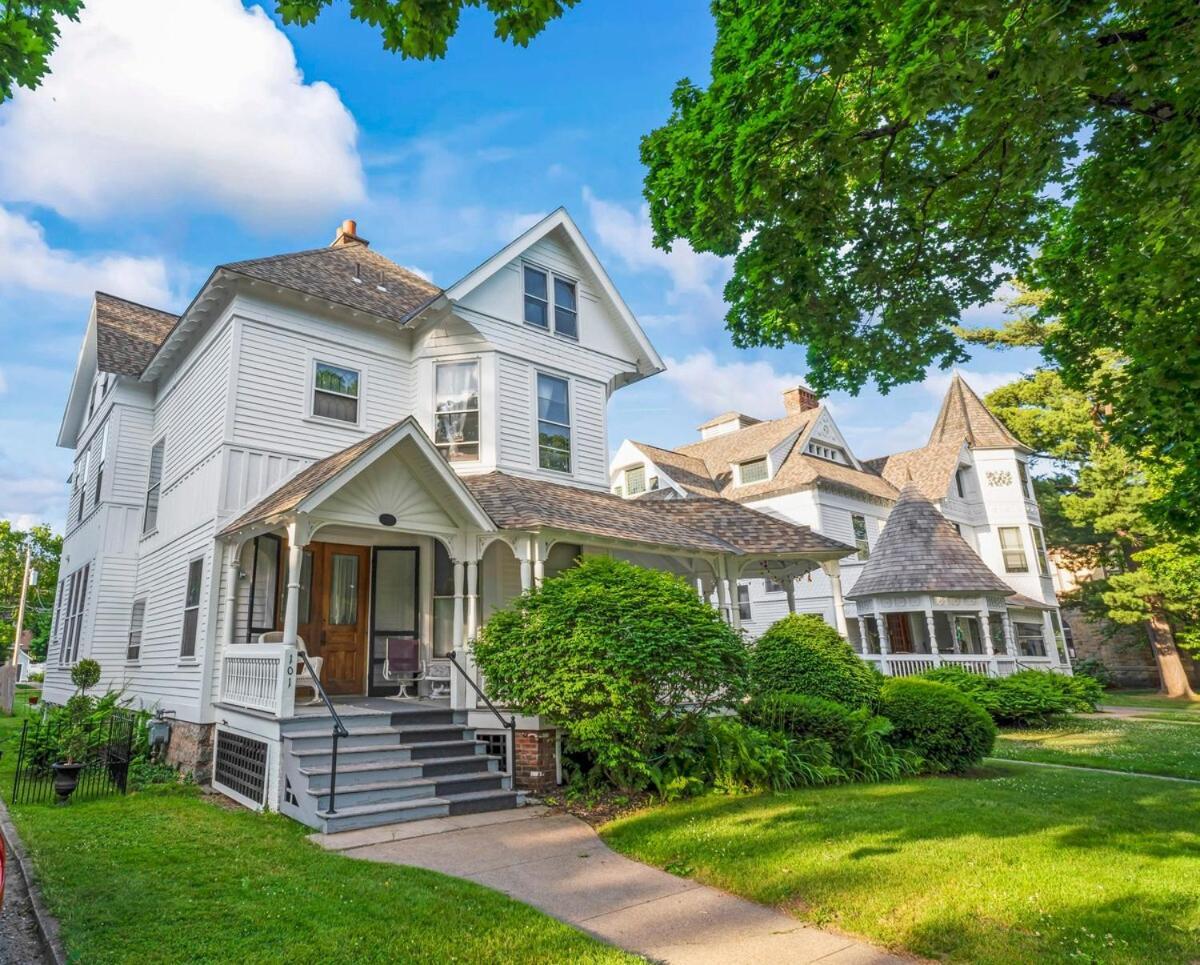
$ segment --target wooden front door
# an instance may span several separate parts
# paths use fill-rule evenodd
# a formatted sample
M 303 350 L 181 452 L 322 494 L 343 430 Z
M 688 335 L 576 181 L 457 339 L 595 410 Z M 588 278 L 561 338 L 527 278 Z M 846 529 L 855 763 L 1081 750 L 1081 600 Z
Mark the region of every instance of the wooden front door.
M 310 655 L 322 657 L 321 681 L 329 694 L 361 694 L 365 693 L 369 607 L 370 548 L 366 547 L 314 542 L 306 550 L 307 578 L 301 583 L 309 588 L 307 614 L 302 605 L 300 634 Z
M 895 653 L 913 653 L 913 646 L 907 614 L 894 613 L 886 615 L 887 625 L 887 633 L 891 651 Z

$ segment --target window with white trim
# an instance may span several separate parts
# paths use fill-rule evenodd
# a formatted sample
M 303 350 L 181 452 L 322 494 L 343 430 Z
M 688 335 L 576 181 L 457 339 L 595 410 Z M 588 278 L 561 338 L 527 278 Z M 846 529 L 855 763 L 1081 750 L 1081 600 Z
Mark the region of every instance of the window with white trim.
M 127 643 L 127 662 L 137 662 L 140 658 L 140 651 L 146 604 L 145 598 L 134 601 L 132 608 Z
M 93 502 L 93 506 L 100 505 L 101 495 L 107 449 L 107 441 L 109 425 L 107 420 L 100 431 L 99 450 L 97 465 Z
M 160 498 L 164 462 L 165 438 L 155 443 L 151 450 L 147 491 L 144 510 L 143 529 L 143 536 L 157 530 L 157 520 Z
M 574 339 L 578 339 L 578 302 L 577 287 L 574 281 L 533 265 L 525 264 L 523 268 L 524 292 L 524 319 L 526 323 Z M 553 303 L 550 295 L 553 288 Z
M 77 502 L 75 507 L 76 511 L 76 523 L 80 522 L 84 516 L 87 500 L 87 486 L 91 463 L 91 444 L 85 450 L 76 470 L 78 476 L 76 480 Z
M 360 373 L 356 370 L 315 360 L 312 402 L 312 416 L 353 424 L 359 423 Z
M 861 560 L 867 560 L 870 555 L 870 550 L 866 519 L 864 515 L 852 513 L 851 520 L 854 542 L 858 550 L 856 559 Z
M 646 491 L 646 473 L 644 465 L 627 468 L 625 472 L 625 490 L 629 496 L 634 496 Z
M 769 469 L 766 456 L 738 464 L 738 485 L 746 485 L 766 480 L 769 475 Z
M 189 659 L 195 657 L 199 625 L 200 602 L 203 576 L 203 558 L 196 558 L 189 562 L 183 613 L 183 627 L 180 652 L 180 657 Z
M 750 589 L 748 584 L 743 583 L 739 583 L 737 589 L 737 599 L 739 611 L 739 617 L 741 621 L 750 621 L 752 618 L 752 612 L 750 600 Z
M 1014 621 L 1013 626 L 1019 656 L 1043 657 L 1047 655 L 1043 626 L 1039 623 L 1030 623 Z
M 1043 531 L 1040 527 L 1031 525 L 1031 529 L 1035 550 L 1035 556 L 1039 574 L 1042 576 L 1049 576 L 1049 568 L 1047 552 Z
M 769 576 L 765 578 L 765 586 L 764 588 L 766 593 L 781 593 L 787 590 L 783 583 Z
M 537 373 L 537 414 L 538 464 L 540 468 L 566 473 L 571 473 L 571 427 L 569 385 L 568 380 L 543 373 Z
M 1019 459 L 1017 461 L 1018 473 L 1023 494 L 1028 499 L 1033 500 L 1035 497 L 1028 471 L 1027 464 L 1023 461 Z
M 1028 572 L 1028 564 L 1019 527 L 999 527 L 998 531 L 1005 571 L 1009 573 L 1023 573 Z
M 847 463 L 848 461 L 843 450 L 838 447 L 810 441 L 807 445 L 807 452 L 819 458 L 834 462 Z
M 59 655 L 60 665 L 72 665 L 78 660 L 82 627 L 86 603 L 90 569 L 90 563 L 84 565 L 66 578 L 62 585 L 63 615 Z
M 959 498 L 966 498 L 967 490 L 967 485 L 965 479 L 966 468 L 961 466 L 956 469 L 954 478 L 955 480 L 956 491 Z
M 439 363 L 435 367 L 435 443 L 449 461 L 478 461 L 480 457 L 480 368 L 478 360 Z

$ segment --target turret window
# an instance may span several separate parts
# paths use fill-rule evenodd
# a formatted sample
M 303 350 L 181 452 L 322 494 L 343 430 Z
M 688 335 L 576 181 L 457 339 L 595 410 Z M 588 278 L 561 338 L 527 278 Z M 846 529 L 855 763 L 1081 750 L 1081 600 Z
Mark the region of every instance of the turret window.
M 1028 563 L 1022 540 L 1020 527 L 999 527 L 999 536 L 1005 571 L 1009 573 L 1023 573 L 1028 572 Z

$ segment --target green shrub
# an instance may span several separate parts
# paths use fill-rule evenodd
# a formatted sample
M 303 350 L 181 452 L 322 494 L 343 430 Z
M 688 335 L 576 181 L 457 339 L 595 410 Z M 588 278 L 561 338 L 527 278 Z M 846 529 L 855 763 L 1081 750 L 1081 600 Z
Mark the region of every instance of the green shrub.
M 1104 696 L 1104 686 L 1097 678 L 1086 675 L 1069 676 L 1062 674 L 1052 674 L 1058 686 L 1062 688 L 1070 705 L 1070 709 L 1077 712 L 1095 712 Z
M 491 616 L 475 645 L 475 656 L 491 698 L 522 713 L 537 714 L 554 721 L 577 747 L 591 755 L 610 781 L 625 789 L 643 788 L 652 778 L 652 763 L 701 728 L 705 716 L 721 706 L 732 706 L 745 694 L 746 648 L 738 635 L 682 578 L 603 557 L 593 557 L 566 571 Z
M 797 739 L 817 739 L 830 744 L 833 764 L 850 780 L 867 782 L 892 779 L 919 771 L 921 761 L 915 755 L 894 748 L 887 739 L 893 729 L 891 723 L 884 718 L 876 716 L 867 708 L 852 710 L 833 701 L 802 694 L 767 694 L 753 699 L 743 706 L 742 714 L 750 723 L 767 730 L 779 731 Z
M 37 671 L 29 674 L 28 681 L 30 683 L 43 683 L 45 675 L 43 671 Z
M 775 693 L 804 694 L 827 699 L 852 707 L 871 706 L 877 701 L 882 678 L 877 672 L 857 656 L 846 641 L 819 616 L 792 614 L 773 624 L 754 645 L 750 659 L 751 690 L 756 695 Z
M 101 675 L 101 668 L 98 662 L 88 657 L 77 662 L 72 668 L 70 674 L 72 682 L 78 690 L 82 694 L 99 682 Z
M 832 762 L 832 752 L 828 743 L 817 738 L 796 739 L 778 731 L 769 731 L 749 725 L 734 717 L 714 716 L 704 720 L 696 731 L 655 765 L 652 776 L 655 789 L 663 798 L 670 800 L 698 793 L 709 786 L 722 793 L 770 790 L 775 791 L 834 782 L 844 776 Z
M 1073 671 L 1076 678 L 1089 678 L 1095 681 L 1103 690 L 1112 686 L 1113 679 L 1112 674 L 1108 667 L 1099 658 L 1085 658 L 1074 662 Z
M 894 746 L 915 753 L 923 759 L 926 770 L 933 772 L 961 772 L 979 763 L 992 749 L 996 736 L 996 727 L 988 713 L 974 701 L 947 684 L 929 680 L 910 678 L 892 678 L 881 689 L 880 713 L 894 724 L 890 739 Z
M 1004 678 L 993 678 L 969 672 L 959 667 L 947 665 L 923 674 L 921 678 L 949 685 L 977 702 L 1000 724 L 1008 726 L 1028 726 L 1042 723 L 1055 716 L 1071 712 L 1094 710 L 1104 693 L 1098 683 L 1088 677 L 1073 677 L 1051 671 L 1028 669 Z

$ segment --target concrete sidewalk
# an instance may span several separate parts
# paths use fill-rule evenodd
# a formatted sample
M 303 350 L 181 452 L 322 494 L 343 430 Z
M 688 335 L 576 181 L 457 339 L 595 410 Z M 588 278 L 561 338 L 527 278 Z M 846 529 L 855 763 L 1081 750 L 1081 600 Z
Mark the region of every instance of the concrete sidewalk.
M 611 943 L 654 960 L 691 965 L 779 962 L 841 965 L 906 961 L 861 942 L 807 926 L 779 912 L 635 862 L 610 850 L 584 821 L 539 807 L 424 821 L 310 837 L 320 845 L 361 859 L 417 866 L 472 880 L 505 893 Z

